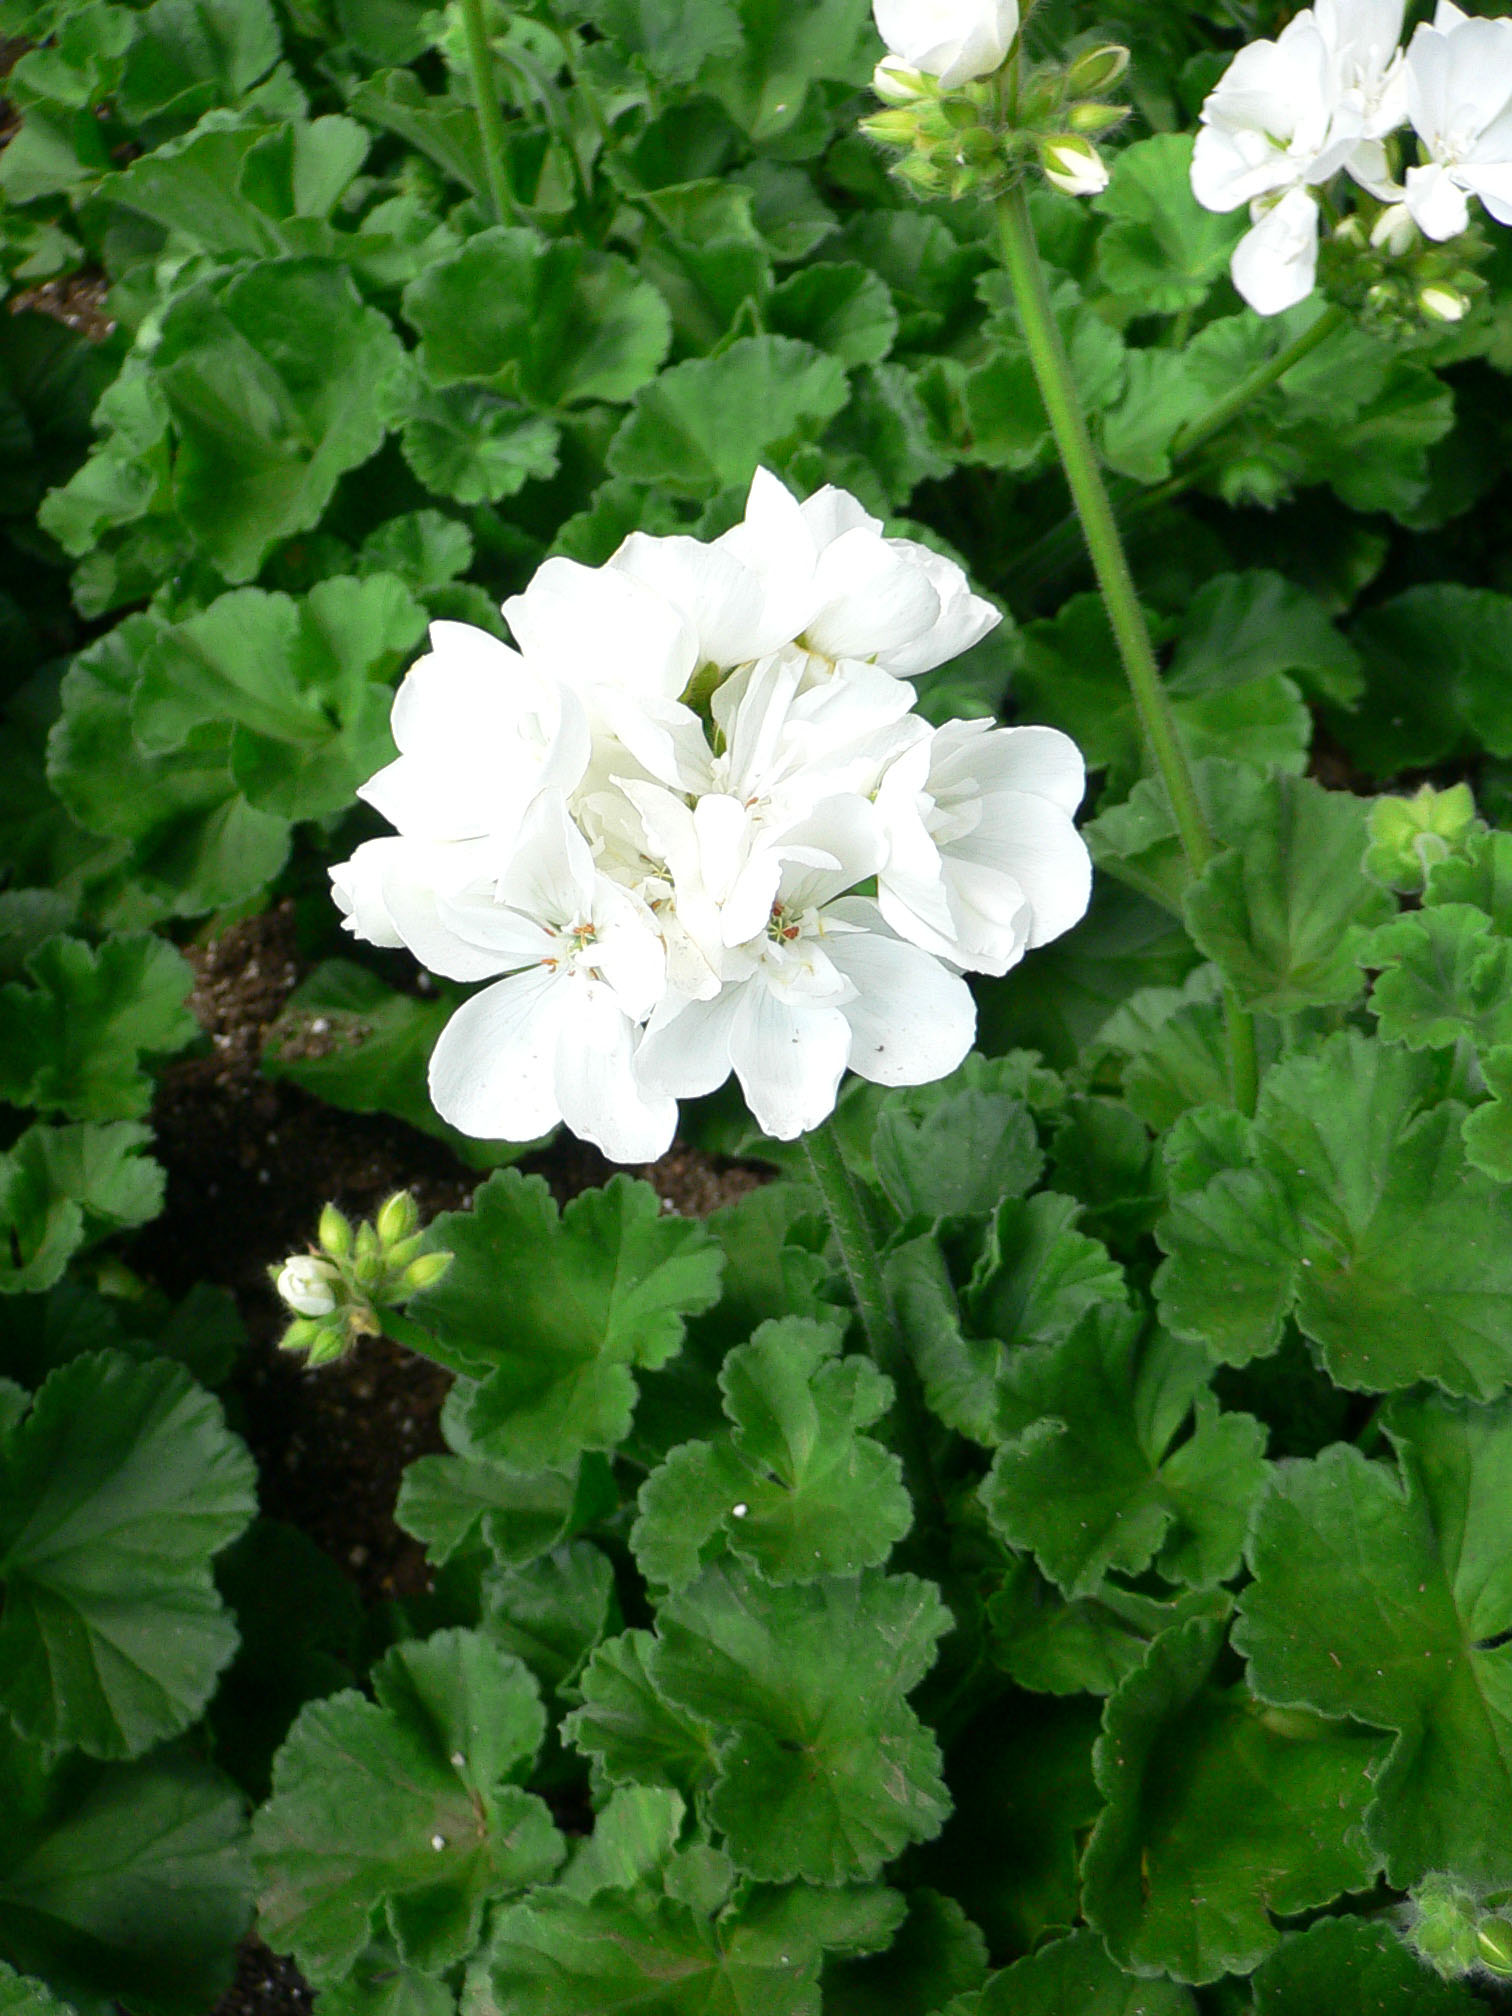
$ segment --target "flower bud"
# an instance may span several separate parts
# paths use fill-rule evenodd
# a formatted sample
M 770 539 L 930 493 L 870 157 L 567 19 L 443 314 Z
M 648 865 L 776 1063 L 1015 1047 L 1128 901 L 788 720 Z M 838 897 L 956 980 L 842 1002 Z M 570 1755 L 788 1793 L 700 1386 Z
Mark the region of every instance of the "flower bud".
M 1073 60 L 1066 74 L 1067 91 L 1073 97 L 1094 97 L 1104 95 L 1120 81 L 1129 67 L 1130 51 L 1122 45 L 1108 44 L 1087 50 Z
M 318 1226 L 318 1242 L 325 1254 L 337 1262 L 346 1258 L 351 1254 L 353 1234 L 350 1222 L 334 1204 L 328 1203 L 323 1207 Z
M 1504 1917 L 1490 1917 L 1481 1921 L 1476 1934 L 1479 1961 L 1492 1973 L 1504 1977 L 1512 1977 L 1512 1924 Z
M 307 1364 L 313 1369 L 339 1360 L 347 1355 L 354 1339 L 347 1331 L 335 1326 L 321 1326 L 308 1346 Z M 291 1348 L 286 1337 L 282 1348 Z
M 452 1253 L 439 1251 L 420 1255 L 405 1270 L 400 1285 L 406 1295 L 420 1292 L 437 1284 L 449 1270 L 454 1257 Z
M 1451 287 L 1431 283 L 1419 291 L 1418 304 L 1422 312 L 1431 319 L 1449 323 L 1456 323 L 1463 319 L 1470 306 L 1469 298 Z
M 873 93 L 889 106 L 906 106 L 930 92 L 930 81 L 921 74 L 895 61 L 884 60 L 875 67 L 872 80 Z
M 1092 135 L 1110 132 L 1123 123 L 1129 115 L 1127 107 L 1087 102 L 1072 105 L 1067 116 L 1067 123 L 1073 132 Z
M 1391 205 L 1382 210 L 1371 230 L 1370 243 L 1375 249 L 1384 251 L 1393 257 L 1400 257 L 1411 251 L 1418 238 L 1417 227 L 1405 203 Z
M 1430 869 L 1451 854 L 1479 825 L 1473 796 L 1467 783 L 1460 783 L 1441 791 L 1426 783 L 1412 798 L 1385 796 L 1374 802 L 1366 824 L 1370 839 L 1364 863 L 1367 874 L 1405 895 L 1422 892 Z
M 418 1207 L 411 1193 L 402 1189 L 388 1197 L 380 1208 L 375 1221 L 379 1243 L 385 1248 L 390 1248 L 415 1234 L 420 1222 Z
M 919 118 L 916 109 L 899 107 L 865 117 L 859 122 L 860 130 L 878 143 L 889 146 L 908 147 L 913 145 L 919 131 Z
M 313 1255 L 295 1255 L 289 1257 L 275 1276 L 275 1288 L 285 1304 L 300 1316 L 313 1319 L 328 1316 L 337 1309 L 340 1277 L 336 1268 L 330 1261 Z
M 1473 1897 L 1444 1876 L 1429 1875 L 1412 1903 L 1412 1921 L 1408 1929 L 1408 1940 L 1423 1959 L 1448 1979 L 1467 1973 L 1480 1959 L 1477 1925 L 1479 1913 Z
M 1098 194 L 1108 186 L 1109 171 L 1095 147 L 1081 135 L 1065 134 L 1043 139 L 1039 145 L 1040 160 L 1046 179 L 1056 188 L 1071 196 L 1088 196 Z

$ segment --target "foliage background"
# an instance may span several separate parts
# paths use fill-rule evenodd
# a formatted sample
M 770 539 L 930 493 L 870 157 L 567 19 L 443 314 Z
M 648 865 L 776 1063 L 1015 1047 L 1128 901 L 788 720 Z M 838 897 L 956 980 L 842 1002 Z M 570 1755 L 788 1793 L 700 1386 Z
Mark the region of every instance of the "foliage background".
M 1137 115 L 1104 198 L 1033 200 L 1061 316 L 1223 854 L 1189 888 L 1081 559 L 1012 305 L 977 212 L 908 200 L 855 132 L 875 47 L 863 0 L 589 0 L 494 15 L 495 86 L 508 111 L 509 215 L 493 215 L 457 19 L 402 0 L 3 0 L 15 126 L 0 158 L 3 231 L 0 740 L 0 1286 L 10 1298 L 0 1399 L 0 1957 L 0 2008 L 204 2016 L 253 1909 L 338 2015 L 535 2011 L 1121 2012 L 1469 2009 L 1486 1990 L 1429 1976 L 1400 1937 L 1410 1911 L 1466 1937 L 1512 1886 L 1505 1477 L 1511 1458 L 1509 842 L 1508 254 L 1486 245 L 1487 298 L 1460 329 L 1342 331 L 1191 461 L 1172 457 L 1179 430 L 1307 324 L 1244 312 L 1225 278 L 1236 225 L 1192 204 L 1184 132 L 1231 49 L 1282 18 L 1273 7 L 1040 4 L 1036 45 L 1127 39 Z M 844 1346 L 844 1308 L 801 1170 L 720 1100 L 688 1115 L 697 1145 L 767 1156 L 782 1178 L 697 1228 L 622 1181 L 556 1214 L 539 1181 L 505 1170 L 435 1233 L 458 1266 L 412 1313 L 455 1378 L 442 1454 L 410 1467 L 398 1513 L 437 1566 L 435 1592 L 284 1660 L 261 1726 L 239 1713 L 279 1632 L 254 1629 L 261 1587 L 346 1615 L 321 1557 L 255 1518 L 255 1473 L 220 1404 L 237 1328 L 213 1290 L 173 1306 L 130 1262 L 164 1195 L 149 1122 L 157 1066 L 197 1040 L 181 948 L 290 897 L 316 967 L 299 1005 L 342 1031 L 336 1052 L 266 1060 L 340 1110 L 389 1112 L 430 1131 L 423 1062 L 449 1004 L 339 939 L 322 871 L 372 830 L 351 791 L 387 754 L 389 692 L 432 618 L 485 624 L 549 552 L 600 563 L 629 530 L 722 530 L 760 462 L 801 491 L 841 482 L 898 530 L 953 551 L 1010 613 L 994 639 L 925 683 L 925 710 L 1055 722 L 1088 752 L 1099 893 L 1081 929 L 980 995 L 983 1057 L 943 1089 L 848 1099 L 841 1122 L 876 1211 L 934 1435 L 934 1489 L 911 1502 L 889 1445 L 887 1382 Z M 1428 875 L 1366 843 L 1368 797 L 1469 778 L 1486 822 Z M 1224 1109 L 1218 975 L 1261 1012 L 1268 1071 L 1253 1124 Z M 86 332 L 47 316 L 82 274 L 109 289 Z M 514 1151 L 450 1139 L 483 1172 Z

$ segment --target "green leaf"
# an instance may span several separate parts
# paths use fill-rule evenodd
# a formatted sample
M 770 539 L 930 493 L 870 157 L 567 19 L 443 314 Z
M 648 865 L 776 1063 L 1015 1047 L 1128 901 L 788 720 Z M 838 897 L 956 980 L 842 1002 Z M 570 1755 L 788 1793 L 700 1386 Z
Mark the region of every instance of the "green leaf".
M 1237 220 L 1205 211 L 1192 195 L 1190 171 L 1193 141 L 1190 134 L 1161 133 L 1123 148 L 1116 156 L 1109 186 L 1092 206 L 1111 221 L 1098 238 L 1097 265 L 1100 278 L 1113 295 L 1133 298 L 1139 313 L 1173 314 L 1199 307 L 1226 268 L 1242 227 Z
M 0 2016 L 75 2016 L 70 2007 L 57 1999 L 42 1981 L 18 1975 L 9 1966 L 0 1961 Z
M 670 318 L 660 296 L 625 260 L 564 241 L 548 242 L 532 229 L 495 228 L 470 239 L 457 254 L 432 266 L 405 290 L 402 312 L 420 339 L 420 363 L 429 382 L 438 387 L 471 382 L 548 410 L 591 398 L 623 402 L 655 375 L 670 342 Z
M 220 718 L 190 730 L 174 749 L 148 754 L 131 734 L 131 704 L 145 654 L 160 630 L 147 618 L 129 618 L 75 658 L 62 683 L 63 710 L 48 740 L 48 782 L 78 822 L 92 833 L 131 841 L 131 872 L 173 914 L 190 916 L 245 902 L 274 881 L 289 851 L 289 828 L 286 820 L 250 806 L 231 776 L 231 726 Z
M 930 1667 L 937 1638 L 952 1622 L 931 1585 L 912 1577 L 875 1574 L 773 1589 L 742 1569 L 720 1564 L 662 1606 L 649 1666 L 654 1683 L 676 1704 L 720 1730 L 719 1770 L 708 1808 L 738 1866 L 761 1881 L 832 1884 L 869 1879 L 907 1844 L 937 1834 L 948 1810 L 934 1739 L 906 1705 L 905 1696 Z
M 1451 582 L 1437 582 L 1413 588 L 1361 614 L 1350 634 L 1361 655 L 1366 673 L 1366 704 L 1334 725 L 1355 761 L 1376 777 L 1389 778 L 1404 768 L 1429 767 L 1472 743 L 1499 755 L 1512 754 L 1512 707 L 1507 700 L 1505 670 L 1512 647 L 1512 597 Z
M 1401 916 L 1374 933 L 1362 949 L 1362 962 L 1378 973 L 1370 999 L 1383 1039 L 1417 1049 L 1446 1049 L 1465 1039 L 1484 1049 L 1512 1042 L 1512 941 L 1495 934 L 1492 921 L 1483 911 L 1461 904 L 1441 904 Z
M 786 6 L 780 0 L 735 0 L 740 24 L 739 44 L 727 55 L 712 57 L 703 67 L 699 83 L 713 94 L 755 143 L 769 141 L 795 125 L 803 115 L 810 88 L 821 80 L 835 79 L 854 87 L 863 83 L 872 63 L 865 0 L 815 0 L 799 10 Z
M 765 323 L 775 335 L 800 339 L 834 355 L 848 366 L 880 363 L 887 355 L 898 332 L 898 315 L 889 289 L 881 277 L 856 262 L 820 262 L 796 272 L 771 293 L 765 307 Z
M 160 1054 L 182 1048 L 199 1030 L 184 1004 L 193 983 L 192 969 L 172 946 L 149 933 L 112 935 L 96 952 L 80 940 L 58 936 L 47 941 L 25 963 L 32 985 L 0 988 L 0 1096 L 12 1104 L 61 1112 L 71 1119 L 115 1120 L 136 1117 L 146 1112 L 152 1096 L 151 1081 L 139 1068 L 143 1052 Z
M 914 1889 L 908 1896 L 908 1915 L 891 1945 L 883 1953 L 834 1964 L 826 1971 L 824 1989 L 825 2016 L 930 2016 L 942 2006 L 942 1998 L 976 1988 L 987 1973 L 987 1941 L 954 1899 L 929 1889 Z
M 146 1124 L 123 1122 L 55 1126 L 39 1124 L 27 1130 L 0 1158 L 0 1293 L 35 1292 L 49 1288 L 60 1278 L 70 1256 L 83 1245 L 153 1219 L 163 1207 L 165 1172 L 152 1158 L 138 1153 L 152 1137 Z
M 626 2016 L 655 2010 L 659 2016 L 756 2016 L 820 2016 L 818 1980 L 823 1949 L 880 1943 L 896 1919 L 894 1892 L 746 1891 L 726 1903 L 672 1894 L 680 1872 L 676 1863 L 667 1875 L 669 1895 L 647 1887 L 601 1890 L 590 1898 L 576 1898 L 563 1889 L 544 1890 L 498 1914 L 488 1952 L 470 1970 L 467 2007 L 478 2016 Z
M 493 1641 L 520 1658 L 545 1689 L 560 1697 L 572 1684 L 592 1650 L 604 1636 L 615 1610 L 614 1575 L 608 1557 L 590 1542 L 580 1541 L 561 1546 L 519 1567 L 504 1563 L 485 1574 L 481 1594 L 483 1627 Z
M 578 1845 L 560 1887 L 577 1897 L 588 1898 L 605 1889 L 631 1889 L 662 1870 L 674 1854 L 687 1808 L 679 1794 L 668 1788 L 632 1786 L 615 1790 L 596 1816 L 592 1836 Z
M 1309 779 L 1278 775 L 1270 780 L 1257 804 L 1255 821 L 1231 850 L 1218 856 L 1195 881 L 1186 899 L 1186 920 L 1199 949 L 1216 963 L 1246 1006 L 1279 1013 L 1355 999 L 1361 988 L 1357 957 L 1365 929 L 1392 913 L 1391 897 L 1365 877 L 1361 866 L 1367 839 L 1364 803 L 1350 794 L 1327 791 Z
M 1325 1920 L 1285 1939 L 1256 1972 L 1253 1981 L 1255 2016 L 1311 2016 L 1325 2008 L 1334 2016 L 1475 2016 L 1484 2006 L 1468 1984 L 1438 1979 L 1387 1922 L 1339 1918 Z
M 1195 2016 L 1197 2005 L 1187 1989 L 1169 1980 L 1133 1980 L 1119 1970 L 1094 1932 L 1082 1929 L 1044 1946 L 994 1977 L 984 1990 L 951 2003 L 944 2016 L 1067 2016 L 1074 2010 L 1077 2016 Z
M 1119 1964 L 1199 1984 L 1255 1967 L 1279 1942 L 1270 1915 L 1306 1911 L 1370 1883 L 1378 1864 L 1358 1831 L 1382 1748 L 1380 1738 L 1273 1711 L 1211 1684 L 1224 1636 L 1221 1624 L 1195 1620 L 1161 1635 L 1140 1667 L 1109 1700 L 1093 1765 L 1107 1804 L 1088 1845 L 1083 1865 L 1084 1909 Z
M 1277 1472 L 1256 1516 L 1248 1557 L 1256 1579 L 1243 1597 L 1235 1644 L 1249 1658 L 1252 1684 L 1263 1697 L 1399 1732 L 1376 1784 L 1366 1829 L 1395 1887 L 1409 1888 L 1431 1870 L 1450 1870 L 1470 1884 L 1499 1890 L 1512 1882 L 1512 1847 L 1501 1821 L 1512 1783 L 1512 1658 L 1505 1641 L 1512 1610 L 1499 1509 L 1512 1485 L 1512 1409 L 1506 1401 L 1480 1408 L 1431 1396 L 1394 1402 L 1386 1420 L 1402 1475 L 1342 1444 Z
M 519 1565 L 552 1548 L 564 1535 L 578 1495 L 578 1479 L 568 1471 L 519 1472 L 499 1463 L 453 1456 L 427 1455 L 413 1461 L 405 1468 L 394 1516 L 401 1528 L 425 1543 L 429 1560 L 439 1567 L 460 1553 L 482 1547 L 499 1559 Z
M 219 1405 L 177 1368 L 164 1363 L 138 1364 L 113 1350 L 79 1357 L 47 1378 L 27 1415 L 5 1439 L 0 1487 L 0 1576 L 6 1596 L 0 1620 L 0 1699 L 19 1728 L 42 1743 L 74 1745 L 98 1757 L 131 1757 L 181 1731 L 201 1713 L 238 1640 L 210 1576 L 210 1558 L 244 1527 L 255 1510 L 252 1463 L 243 1445 L 227 1431 Z
M 937 1239 L 927 1235 L 907 1242 L 887 1255 L 886 1270 L 889 1289 L 927 1405 L 946 1426 L 990 1449 L 1002 1438 L 1000 1378 L 1004 1352 L 1000 1340 L 969 1335 L 963 1325 L 958 1299 Z
M 713 1738 L 703 1723 L 664 1697 L 652 1677 L 649 1664 L 655 1641 L 647 1631 L 632 1630 L 597 1646 L 578 1679 L 582 1705 L 562 1721 L 562 1737 L 593 1760 L 595 1777 L 612 1786 L 646 1784 L 672 1786 L 690 1798 L 711 1778 L 715 1759 Z
M 1255 570 L 1214 576 L 1200 588 L 1183 615 L 1179 641 L 1166 679 L 1173 696 L 1225 689 L 1275 673 L 1292 673 L 1312 697 L 1347 707 L 1359 698 L 1364 682 L 1357 651 L 1338 631 L 1318 598 L 1272 570 Z
M 1492 1099 L 1465 1117 L 1462 1134 L 1466 1158 L 1472 1167 L 1500 1183 L 1512 1182 L 1512 1047 L 1491 1051 L 1480 1059 L 1480 1067 Z
M 1109 1571 L 1139 1576 L 1153 1562 L 1169 1580 L 1205 1586 L 1224 1580 L 1239 1567 L 1250 1507 L 1266 1479 L 1263 1425 L 1246 1414 L 1221 1413 L 1207 1389 L 1212 1365 L 1205 1352 L 1155 1331 L 1145 1338 L 1132 1311 L 1097 1311 L 1051 1352 L 1012 1354 L 1005 1374 L 1016 1408 L 1033 1420 L 999 1449 L 981 1496 L 994 1526 L 1009 1546 L 1031 1550 L 1043 1570 L 1070 1598 L 1093 1596 Z
M 1019 1686 L 1033 1692 L 1052 1695 L 1109 1694 L 1139 1665 L 1150 1643 L 1164 1630 L 1195 1617 L 1225 1619 L 1231 1602 L 1225 1591 L 1191 1591 L 1171 1602 L 1160 1602 L 1106 1581 L 1090 1596 L 1070 1601 L 1059 1596 L 1026 1559 L 1013 1562 L 1001 1590 L 989 1602 L 993 1657 Z
M 174 505 L 196 542 L 229 581 L 247 581 L 257 573 L 274 542 L 317 525 L 341 476 L 373 456 L 384 436 L 379 404 L 384 384 L 401 365 L 403 350 L 385 317 L 362 303 L 348 274 L 328 261 L 266 260 L 226 279 L 203 283 L 178 296 L 164 317 L 152 368 L 180 441 L 173 469 Z
M 843 365 L 809 344 L 778 336 L 741 337 L 718 356 L 691 359 L 671 367 L 642 389 L 608 451 L 610 473 L 667 488 L 675 495 L 702 498 L 748 484 L 758 464 L 781 460 L 796 444 L 813 439 L 844 405 L 847 394 Z
M 899 1459 L 861 1431 L 892 1404 L 893 1385 L 863 1356 L 841 1357 L 837 1327 L 791 1318 L 762 1325 L 750 1343 L 730 1352 L 719 1379 L 733 1431 L 719 1441 L 683 1444 L 643 1485 L 631 1543 L 642 1571 L 650 1580 L 677 1590 L 692 1581 L 712 1553 L 728 1548 L 774 1583 L 808 1582 L 879 1566 L 913 1521 Z
M 1011 1094 L 968 1086 L 939 1098 L 915 1092 L 892 1093 L 882 1104 L 872 1144 L 880 1184 L 900 1218 L 986 1215 L 1005 1197 L 1024 1195 L 1038 1179 L 1045 1165 L 1028 1105 Z
M 382 1944 L 366 1949 L 343 1981 L 321 1989 L 319 2004 L 321 2016 L 456 2016 L 457 2002 L 453 1990 L 433 1975 L 401 1961 L 392 1945 Z
M 1043 1191 L 1025 1200 L 1006 1199 L 988 1224 L 970 1283 L 962 1295 L 962 1308 L 976 1332 L 1017 1344 L 1055 1343 L 1068 1336 L 1085 1311 L 1103 1302 L 1124 1303 L 1123 1273 L 1099 1242 L 1074 1229 L 1082 1209 L 1074 1200 Z
M 275 1764 L 273 1796 L 256 1817 L 254 1843 L 260 1886 L 260 1922 L 265 1938 L 293 1954 L 315 1983 L 339 1982 L 372 1938 L 387 1932 L 408 1964 L 436 1972 L 464 1957 L 476 1946 L 487 1901 L 549 1878 L 562 1859 L 563 1844 L 542 1803 L 512 1783 L 533 1761 L 547 1726 L 534 1682 L 520 1662 L 475 1632 L 449 1630 L 395 1647 L 373 1673 L 375 1702 L 350 1691 L 304 1708 Z
M 423 998 L 393 990 L 368 969 L 337 958 L 321 962 L 292 993 L 265 1040 L 260 1064 L 268 1077 L 290 1081 L 328 1105 L 355 1113 L 384 1112 L 447 1144 L 472 1167 L 489 1168 L 518 1159 L 530 1144 L 492 1142 L 461 1134 L 437 1115 L 428 1090 L 427 1067 L 435 1043 L 458 1003 L 451 993 Z
M 170 110 L 186 126 L 215 104 L 235 105 L 277 61 L 282 49 L 276 17 L 268 0 L 154 0 L 141 17 L 138 35 L 129 53 L 121 97 L 123 114 L 135 124 Z
M 652 76 L 670 85 L 688 85 L 711 57 L 732 55 L 739 47 L 741 28 L 734 0 L 579 0 L 575 10 L 621 47 L 639 56 Z
M 1512 1385 L 1512 1201 L 1496 1184 L 1465 1166 L 1456 1105 L 1439 1103 L 1431 1059 L 1341 1033 L 1316 1057 L 1292 1056 L 1267 1074 L 1253 1128 L 1236 1136 L 1236 1155 L 1224 1149 L 1215 1173 L 1176 1197 L 1156 1233 L 1169 1256 L 1154 1283 L 1165 1322 L 1228 1364 L 1274 1351 L 1290 1310 L 1339 1385 L 1385 1392 L 1427 1379 L 1450 1391 L 1488 1399 Z
M 0 1941 L 17 1966 L 39 1975 L 86 2012 L 123 2003 L 146 2016 L 201 2016 L 230 1985 L 234 1946 L 246 1930 L 250 1901 L 244 1802 L 232 1783 L 177 1746 L 131 1765 L 102 1766 L 79 1758 L 46 1764 L 7 1734 L 0 1734 L 0 1800 L 8 1818 L 0 1854 Z
M 561 434 L 555 422 L 481 387 L 454 384 L 438 389 L 417 384 L 391 411 L 391 418 L 400 425 L 400 448 L 414 475 L 432 492 L 464 504 L 493 503 L 514 495 L 531 479 L 547 480 L 557 472 Z
M 632 1366 L 657 1367 L 678 1352 L 687 1317 L 717 1301 L 722 1254 L 703 1226 L 664 1217 L 655 1189 L 622 1176 L 573 1200 L 560 1216 L 543 1179 L 505 1170 L 476 1193 L 472 1212 L 445 1214 L 432 1227 L 433 1244 L 457 1256 L 445 1279 L 409 1304 L 411 1317 L 432 1332 L 435 1357 L 477 1384 L 458 1387 L 448 1408 L 462 1453 L 487 1456 L 529 1469 L 565 1463 L 585 1449 L 611 1449 L 628 1434 L 636 1396 Z
M 324 579 L 303 599 L 245 588 L 217 598 L 208 608 L 162 631 L 148 650 L 132 708 L 136 735 L 149 752 L 177 747 L 209 721 L 232 722 L 231 774 L 253 805 L 287 819 L 313 818 L 347 807 L 355 787 L 391 756 L 389 679 L 425 633 L 426 613 L 395 576 L 383 574 L 360 580 L 343 576 Z

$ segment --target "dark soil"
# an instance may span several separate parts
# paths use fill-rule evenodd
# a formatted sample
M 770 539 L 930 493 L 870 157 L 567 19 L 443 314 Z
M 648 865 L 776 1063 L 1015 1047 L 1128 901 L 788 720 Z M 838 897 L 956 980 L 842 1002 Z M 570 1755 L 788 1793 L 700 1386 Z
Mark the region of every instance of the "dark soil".
M 185 949 L 197 977 L 190 1003 L 207 1036 L 205 1047 L 172 1063 L 162 1074 L 154 1114 L 157 1154 L 169 1173 L 165 1212 L 137 1241 L 133 1261 L 151 1280 L 178 1294 L 201 1280 L 228 1286 L 236 1296 L 251 1342 L 225 1398 L 259 1465 L 262 1513 L 296 1524 L 350 1576 L 369 1605 L 425 1591 L 429 1577 L 421 1548 L 392 1521 L 402 1471 L 416 1456 L 443 1448 L 437 1420 L 450 1375 L 384 1339 L 367 1340 L 349 1360 L 314 1372 L 276 1349 L 287 1319 L 269 1284 L 267 1269 L 311 1243 L 321 1207 L 331 1200 L 354 1217 L 370 1217 L 390 1192 L 409 1188 L 425 1216 L 468 1207 L 480 1177 L 441 1144 L 386 1116 L 345 1114 L 260 1071 L 262 1043 L 304 971 L 296 947 L 293 907 L 286 905 L 230 929 L 209 945 Z M 717 1160 L 682 1145 L 641 1171 L 672 1211 L 702 1216 L 766 1180 L 762 1168 Z M 307 2016 L 312 1994 L 291 1964 L 249 1937 L 242 1949 L 237 1979 L 213 2016 Z M 565 1134 L 524 1166 L 544 1175 L 560 1203 L 615 1173 L 597 1151 Z

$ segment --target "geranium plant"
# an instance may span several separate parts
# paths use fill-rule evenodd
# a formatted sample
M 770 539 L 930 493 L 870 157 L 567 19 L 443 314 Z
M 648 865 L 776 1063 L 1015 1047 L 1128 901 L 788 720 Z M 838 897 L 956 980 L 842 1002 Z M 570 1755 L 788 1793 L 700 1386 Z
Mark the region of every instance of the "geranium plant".
M 252 1927 L 333 2016 L 1301 2016 L 1492 2007 L 1512 1966 L 1512 1618 L 1505 1504 L 1512 1467 L 1512 601 L 1505 566 L 1512 23 L 1374 0 L 1245 10 L 1072 0 L 634 0 L 0 2 L 14 121 L 0 155 L 1 371 L 11 457 L 0 916 L 0 1790 L 0 2010 L 209 2016 Z M 299 929 L 299 987 L 253 1042 L 297 1109 L 376 1116 L 464 1205 L 310 1192 L 295 1248 L 252 1252 L 238 1223 L 179 1280 L 161 1238 L 188 1201 L 159 1084 L 205 1063 L 206 945 L 277 900 Z M 414 1572 L 363 1609 L 338 1552 L 275 1519 L 264 1362 L 280 1338 L 297 1378 L 383 1439 L 366 1368 L 400 1361 L 445 1401 L 391 1508 Z M 666 1208 L 677 1159 L 740 1181 L 705 1219 Z M 269 1143 L 267 1189 L 308 1180 Z M 571 1135 L 625 1168 L 597 1183 Z

